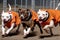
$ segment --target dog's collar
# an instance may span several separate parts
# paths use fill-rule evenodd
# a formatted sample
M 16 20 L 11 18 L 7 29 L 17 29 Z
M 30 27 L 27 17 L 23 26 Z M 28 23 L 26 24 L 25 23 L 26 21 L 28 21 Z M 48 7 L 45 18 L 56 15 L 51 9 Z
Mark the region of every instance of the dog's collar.
M 28 15 L 29 16 L 25 18 L 26 21 L 30 20 L 32 16 L 31 12 L 29 10 Z
M 43 22 L 47 21 L 50 15 L 48 11 L 47 14 L 48 12 L 48 17 L 42 20 Z

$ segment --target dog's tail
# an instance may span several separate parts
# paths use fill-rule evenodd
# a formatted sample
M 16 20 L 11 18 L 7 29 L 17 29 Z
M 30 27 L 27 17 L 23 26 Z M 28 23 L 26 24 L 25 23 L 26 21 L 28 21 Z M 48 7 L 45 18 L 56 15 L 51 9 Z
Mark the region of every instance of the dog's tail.
M 9 11 L 11 11 L 11 6 L 12 5 L 8 4 L 9 8 Z
M 60 1 L 55 9 L 56 11 L 60 5 Z

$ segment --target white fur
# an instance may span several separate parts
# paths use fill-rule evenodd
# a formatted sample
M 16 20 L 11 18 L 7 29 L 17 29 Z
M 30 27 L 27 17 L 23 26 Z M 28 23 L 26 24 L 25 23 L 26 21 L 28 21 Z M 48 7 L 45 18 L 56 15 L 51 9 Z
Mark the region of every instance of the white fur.
M 3 12 L 1 16 L 2 20 L 8 21 L 9 20 L 11 15 L 7 12 L 4 12 L 4 14 Z
M 11 11 L 11 6 L 12 5 L 8 4 L 9 8 L 9 11 Z
M 28 35 L 27 34 L 27 32 L 25 28 L 24 30 L 24 36 Z
M 51 20 L 49 25 L 45 25 L 43 29 L 45 29 L 49 28 L 54 27 L 54 22 L 55 21 Z
M 43 20 L 43 19 L 48 17 L 48 13 L 45 11 L 43 11 L 39 9 L 38 13 L 37 11 L 38 17 L 38 18 Z M 47 14 L 47 15 L 46 16 L 46 14 Z
M 10 28 L 6 31 L 6 34 L 10 34 L 9 33 L 14 27 L 14 23 L 12 23 Z
M 2 35 L 6 34 L 5 33 L 5 30 L 3 20 L 2 22 Z
M 2 22 L 2 35 L 6 34 L 5 33 L 5 26 L 4 19 L 7 23 L 9 19 L 10 21 L 10 14 L 7 12 L 3 12 L 1 16 Z
M 29 34 L 29 33 L 31 29 L 32 28 L 28 28 L 27 30 L 27 34 Z
M 20 17 L 22 17 L 24 20 L 24 15 L 22 13 Z
M 31 29 L 32 28 L 28 28 L 26 29 L 28 30 L 24 29 L 24 35 L 25 37 L 28 33 L 29 35 L 29 33 Z
M 45 11 L 43 11 L 39 9 L 38 14 L 38 18 L 41 19 L 42 19 L 40 22 L 41 23 L 42 23 L 44 18 L 47 18 L 48 16 L 47 12 Z M 54 25 L 54 21 L 52 19 L 49 24 L 50 25 L 45 25 L 43 29 L 47 29 L 47 28 L 55 26 Z M 43 16 L 43 14 L 44 14 L 44 15 Z M 46 14 L 47 14 L 47 15 L 46 16 Z M 40 17 L 41 17 L 42 18 L 40 18 Z
M 10 17 L 13 17 L 11 13 L 10 15 L 9 12 L 4 12 L 4 10 L 3 10 L 1 15 L 2 23 L 2 35 L 5 35 L 5 33 L 8 34 L 9 34 L 9 33 L 14 27 L 14 23 L 12 23 L 10 28 L 5 32 L 5 26 L 4 19 L 7 23 L 10 19 L 13 19 Z M 11 11 L 11 6 L 9 4 L 9 11 Z

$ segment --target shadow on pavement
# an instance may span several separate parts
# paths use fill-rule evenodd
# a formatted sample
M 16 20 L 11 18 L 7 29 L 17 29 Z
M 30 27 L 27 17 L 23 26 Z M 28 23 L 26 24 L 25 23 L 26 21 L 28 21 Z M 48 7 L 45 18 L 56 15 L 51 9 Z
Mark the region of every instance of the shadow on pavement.
M 52 37 L 60 36 L 60 34 L 56 34 L 52 35 L 42 35 L 38 37 L 41 38 Z
M 38 32 L 32 32 L 30 33 L 26 36 L 24 38 L 32 37 L 36 36 L 36 33 Z
M 9 33 L 8 36 L 14 36 L 19 34 L 21 32 L 11 32 L 13 33 Z

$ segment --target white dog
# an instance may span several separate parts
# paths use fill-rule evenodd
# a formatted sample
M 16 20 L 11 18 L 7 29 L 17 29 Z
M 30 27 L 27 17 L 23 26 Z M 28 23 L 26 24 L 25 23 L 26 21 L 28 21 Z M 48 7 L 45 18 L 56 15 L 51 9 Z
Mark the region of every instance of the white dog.
M 2 36 L 7 36 L 13 28 L 19 25 L 21 20 L 20 19 L 18 13 L 15 12 L 11 10 L 11 6 L 9 4 L 9 11 L 8 12 L 4 12 L 4 9 L 1 15 L 2 23 Z M 5 33 L 6 28 L 5 30 L 6 25 L 8 28 L 8 29 Z M 19 28 L 20 27 L 18 27 L 17 32 Z
M 49 16 L 48 12 L 41 10 L 39 10 L 38 13 L 38 17 L 40 21 L 40 23 L 47 21 Z M 54 23 L 53 19 L 51 20 L 50 21 L 49 25 L 45 25 L 44 28 L 45 29 L 49 27 L 53 27 Z

